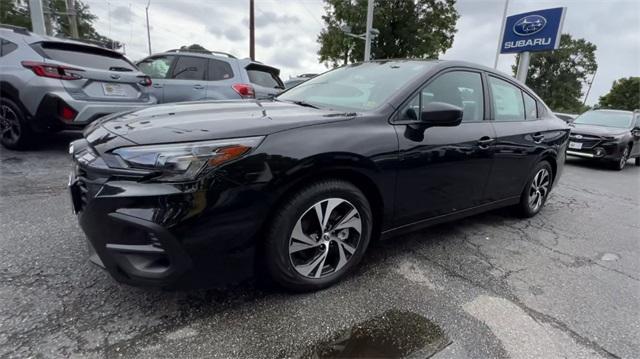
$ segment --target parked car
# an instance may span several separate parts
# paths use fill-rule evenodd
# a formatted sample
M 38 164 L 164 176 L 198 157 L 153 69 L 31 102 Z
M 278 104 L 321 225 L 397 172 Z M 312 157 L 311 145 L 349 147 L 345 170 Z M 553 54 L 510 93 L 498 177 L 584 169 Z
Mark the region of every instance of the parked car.
M 293 88 L 270 101 L 218 101 L 160 105 L 107 119 L 94 125 L 69 148 L 75 163 L 70 188 L 79 223 L 89 240 L 93 261 L 104 266 L 115 279 L 128 284 L 173 287 L 212 285 L 244 279 L 263 267 L 280 285 L 293 290 L 314 290 L 334 284 L 358 265 L 373 238 L 387 237 L 504 206 L 514 206 L 524 218 L 538 214 L 563 170 L 569 130 L 528 87 L 490 68 L 462 62 L 407 60 L 382 60 L 343 66 L 308 81 L 310 85 Z
M 302 74 L 295 77 L 293 77 L 288 80 L 284 82 L 285 89 L 289 89 L 298 85 L 308 80 L 317 76 L 318 74 L 309 73 L 307 74 Z
M 0 25 L 0 141 L 4 147 L 15 149 L 25 148 L 35 140 L 38 135 L 69 128 L 80 128 L 102 116 L 116 112 L 147 106 L 157 102 L 145 91 L 151 83 L 150 78 L 142 73 L 126 58 L 118 52 L 79 42 L 37 35 L 19 27 Z
M 554 115 L 560 119 L 568 123 L 569 123 L 573 122 L 578 115 L 576 114 L 572 114 L 555 112 Z
M 635 158 L 635 164 L 640 167 L 640 116 L 630 111 L 612 110 L 593 110 L 588 111 L 577 117 L 574 121 L 567 153 L 569 155 L 601 160 L 609 162 L 615 170 L 623 170 L 629 158 Z
M 249 59 L 238 59 L 233 55 L 221 52 L 211 51 L 177 50 L 171 50 L 164 53 L 153 55 L 136 63 L 142 71 L 153 79 L 152 94 L 157 98 L 159 103 L 165 103 L 211 99 L 215 100 L 252 98 L 263 99 L 272 98 L 284 89 L 284 85 L 279 77 L 280 70 Z

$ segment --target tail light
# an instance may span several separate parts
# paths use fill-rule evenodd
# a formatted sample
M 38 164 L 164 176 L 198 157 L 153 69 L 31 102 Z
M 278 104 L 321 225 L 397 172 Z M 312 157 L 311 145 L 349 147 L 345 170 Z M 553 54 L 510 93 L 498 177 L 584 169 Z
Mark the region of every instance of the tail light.
M 60 65 L 29 61 L 22 61 L 21 63 L 23 67 L 31 69 L 37 76 L 43 77 L 54 78 L 64 80 L 75 80 L 80 79 L 83 77 L 75 73 L 68 71 L 83 71 L 85 70 Z
M 139 82 L 140 85 L 146 87 L 148 87 L 152 85 L 152 81 L 150 77 L 148 76 L 138 76 L 142 79 Z
M 255 92 L 253 86 L 246 84 L 238 83 L 240 84 L 235 84 L 232 86 L 235 91 L 243 98 L 255 98 Z

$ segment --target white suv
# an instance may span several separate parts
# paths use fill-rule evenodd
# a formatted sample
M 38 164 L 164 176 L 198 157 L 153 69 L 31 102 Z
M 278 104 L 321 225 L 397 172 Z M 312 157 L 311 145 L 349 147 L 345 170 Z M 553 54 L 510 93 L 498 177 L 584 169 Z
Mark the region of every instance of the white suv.
M 40 134 L 57 131 L 67 128 L 80 128 L 105 115 L 155 104 L 157 100 L 149 94 L 150 78 L 138 70 L 135 65 L 119 53 L 108 49 L 75 41 L 37 35 L 22 28 L 0 25 L 0 141 L 6 148 L 19 149 L 27 147 Z

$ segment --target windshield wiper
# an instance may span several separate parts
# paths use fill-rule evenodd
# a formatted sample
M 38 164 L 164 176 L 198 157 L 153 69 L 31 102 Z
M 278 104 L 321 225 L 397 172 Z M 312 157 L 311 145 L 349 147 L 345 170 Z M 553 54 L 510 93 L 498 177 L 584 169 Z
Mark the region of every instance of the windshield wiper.
M 300 100 L 296 101 L 290 101 L 290 102 L 301 106 L 315 108 L 315 109 L 319 109 L 319 107 L 310 103 Z

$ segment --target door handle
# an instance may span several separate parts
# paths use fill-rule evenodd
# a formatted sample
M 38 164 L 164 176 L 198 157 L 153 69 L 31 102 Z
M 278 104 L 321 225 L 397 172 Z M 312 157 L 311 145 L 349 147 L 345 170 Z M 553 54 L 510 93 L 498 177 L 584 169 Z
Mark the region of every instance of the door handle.
M 193 86 L 193 88 L 199 90 L 204 89 L 204 86 L 202 85 L 197 84 Z
M 544 139 L 544 135 L 540 133 L 536 133 L 532 135 L 532 138 L 536 144 L 537 144 L 541 143 Z
M 484 150 L 488 149 L 490 145 L 494 142 L 495 142 L 495 138 L 487 137 L 489 136 L 484 136 L 477 141 L 478 145 L 479 148 Z
M 155 88 L 162 88 L 163 86 L 164 85 L 160 84 L 155 83 L 151 85 Z

